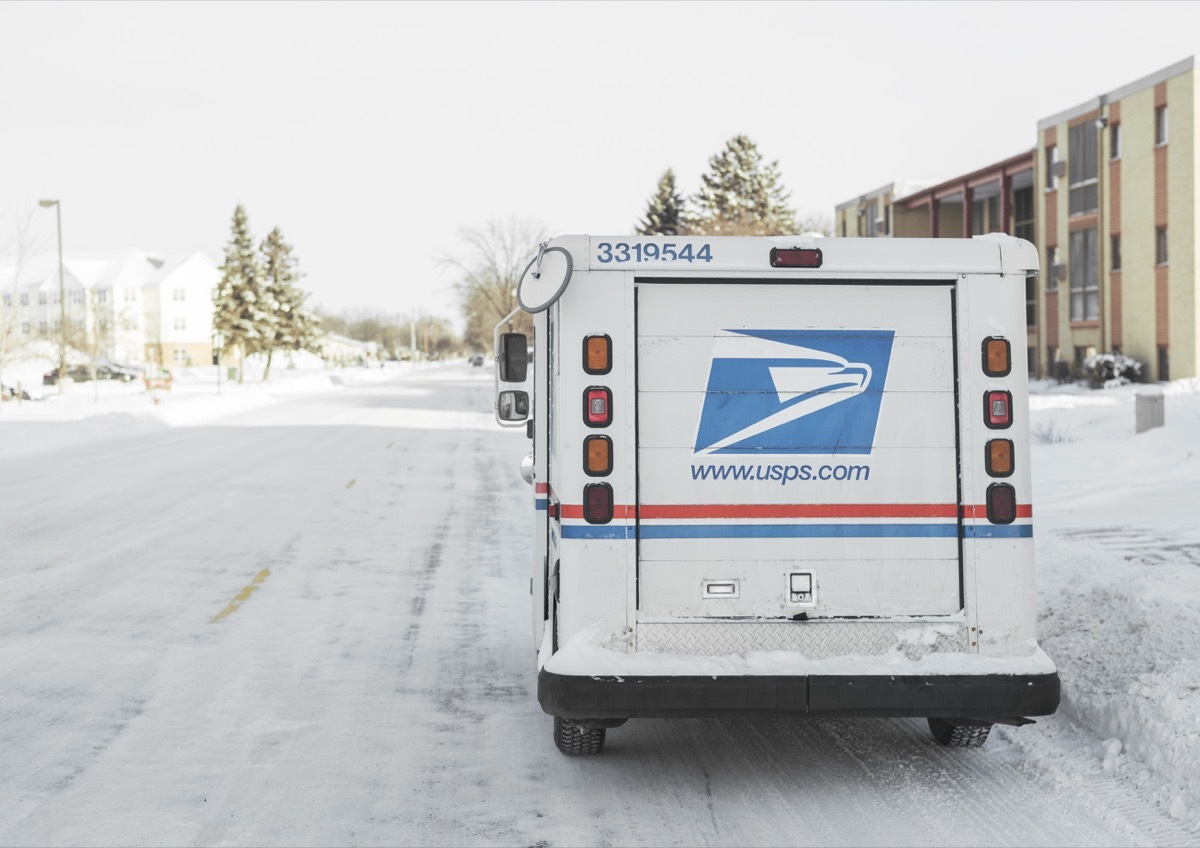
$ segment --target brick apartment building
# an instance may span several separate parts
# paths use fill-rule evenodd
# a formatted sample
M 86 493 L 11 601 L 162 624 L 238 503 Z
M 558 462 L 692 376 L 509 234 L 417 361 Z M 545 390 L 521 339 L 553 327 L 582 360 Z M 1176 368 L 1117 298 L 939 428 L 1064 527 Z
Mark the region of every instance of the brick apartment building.
M 871 237 L 963 237 L 1000 230 L 1034 242 L 1042 257 L 1042 272 L 1027 288 L 1027 347 L 1031 374 L 1045 376 L 1063 368 L 1078 367 L 1088 354 L 1106 351 L 1123 352 L 1143 362 L 1148 380 L 1200 376 L 1200 303 L 1196 292 L 1198 203 L 1194 58 L 1190 58 L 1038 122 L 1036 149 L 931 186 L 894 183 L 836 207 L 835 235 Z

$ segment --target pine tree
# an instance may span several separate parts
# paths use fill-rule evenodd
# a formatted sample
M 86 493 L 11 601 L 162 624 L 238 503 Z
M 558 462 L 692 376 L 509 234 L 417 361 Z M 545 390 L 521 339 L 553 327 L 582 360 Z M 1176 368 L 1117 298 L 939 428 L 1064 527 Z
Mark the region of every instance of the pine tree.
M 300 277 L 292 247 L 286 242 L 280 229 L 275 226 L 260 246 L 264 301 L 270 318 L 270 324 L 261 349 L 266 351 L 267 359 L 262 380 L 268 380 L 274 350 L 316 350 L 319 320 L 315 314 L 305 309 L 304 304 L 307 294 L 294 286 Z
M 659 180 L 655 194 L 650 198 L 644 219 L 638 223 L 636 230 L 639 235 L 679 235 L 687 230 L 687 216 L 684 199 L 677 192 L 675 176 L 672 170 L 668 169 Z
M 796 233 L 795 213 L 787 204 L 789 197 L 781 184 L 777 161 L 763 167 L 762 157 L 753 141 L 742 134 L 728 140 L 724 149 L 709 160 L 710 172 L 702 176 L 701 188 L 694 200 L 699 215 L 692 228 L 694 232 L 709 235 L 780 235 Z
M 243 380 L 242 364 L 247 355 L 261 350 L 270 330 L 270 317 L 265 310 L 262 288 L 262 274 L 254 248 L 244 208 L 239 204 L 234 211 L 230 239 L 225 248 L 225 259 L 219 270 L 222 275 L 214 294 L 214 308 L 213 325 L 214 332 L 223 334 L 222 352 L 237 350 L 239 363 L 238 382 Z

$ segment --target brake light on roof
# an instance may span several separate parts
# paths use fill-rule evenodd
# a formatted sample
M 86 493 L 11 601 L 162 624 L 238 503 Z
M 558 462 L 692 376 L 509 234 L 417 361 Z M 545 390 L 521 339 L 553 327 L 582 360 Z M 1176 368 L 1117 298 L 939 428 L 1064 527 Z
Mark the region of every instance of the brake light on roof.
M 815 248 L 772 248 L 770 252 L 770 263 L 772 267 L 783 268 L 816 268 L 821 267 L 823 260 L 822 250 Z
M 1012 397 L 1009 391 L 989 391 L 984 393 L 984 418 L 986 426 L 992 429 L 1002 429 L 1010 426 L 1012 422 Z
M 604 387 L 588 387 L 584 393 L 584 422 L 590 427 L 604 427 L 611 423 L 612 417 L 612 402 L 611 391 Z

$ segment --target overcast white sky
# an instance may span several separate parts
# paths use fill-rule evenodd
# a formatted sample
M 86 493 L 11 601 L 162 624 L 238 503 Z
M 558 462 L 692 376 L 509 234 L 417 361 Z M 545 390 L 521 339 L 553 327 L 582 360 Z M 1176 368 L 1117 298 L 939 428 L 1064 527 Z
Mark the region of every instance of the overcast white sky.
M 278 225 L 296 248 L 311 302 L 333 309 L 364 307 L 403 314 L 418 309 L 457 318 L 452 276 L 435 258 L 456 249 L 458 230 L 511 215 L 542 222 L 550 232 L 630 233 L 664 169 L 674 168 L 684 193 L 694 192 L 709 159 L 733 134 L 746 134 L 779 166 L 795 207 L 831 216 L 834 205 L 896 179 L 944 180 L 1035 146 L 1036 121 L 1192 55 L 1200 38 L 1200 5 L 1189 2 L 933 2 L 641 2 L 274 2 L 0 2 L 0 246 L 11 239 L 13 216 L 27 214 L 40 198 L 61 198 L 67 253 L 133 247 L 166 254 L 204 250 L 220 261 L 234 205 L 244 203 L 256 239 Z M 43 248 L 55 247 L 53 211 L 35 213 Z

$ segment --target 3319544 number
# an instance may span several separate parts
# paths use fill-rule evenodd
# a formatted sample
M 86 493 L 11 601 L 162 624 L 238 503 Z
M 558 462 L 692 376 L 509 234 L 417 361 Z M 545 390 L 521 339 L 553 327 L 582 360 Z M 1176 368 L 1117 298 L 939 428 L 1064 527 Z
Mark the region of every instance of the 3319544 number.
M 655 242 L 615 243 L 602 242 L 597 245 L 597 261 L 602 264 L 634 262 L 661 261 L 712 262 L 711 245 L 707 243 L 696 245 L 689 243 L 679 245 L 669 242 L 659 243 Z

